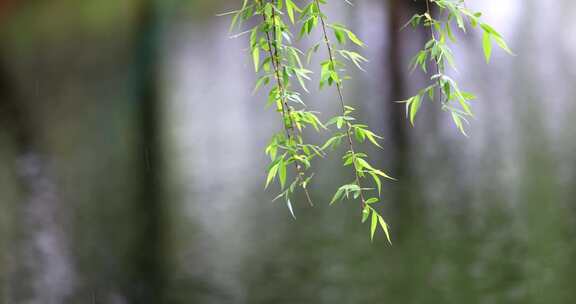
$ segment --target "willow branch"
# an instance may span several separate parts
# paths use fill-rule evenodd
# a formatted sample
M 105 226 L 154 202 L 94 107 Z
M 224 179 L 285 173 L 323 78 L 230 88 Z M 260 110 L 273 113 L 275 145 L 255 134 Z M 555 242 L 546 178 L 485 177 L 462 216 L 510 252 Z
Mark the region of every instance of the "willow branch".
M 428 16 L 430 19 L 430 32 L 431 38 L 435 41 L 437 41 L 436 35 L 435 35 L 433 26 L 434 27 L 431 9 L 430 4 L 430 0 L 426 0 L 426 12 Z M 444 105 L 444 100 L 442 97 L 442 88 L 441 79 L 439 76 L 437 81 L 438 87 L 438 97 L 440 98 L 440 102 Z M 442 75 L 442 70 L 438 62 L 433 57 L 434 64 L 437 74 L 438 75 Z
M 350 152 L 352 155 L 354 169 L 355 181 L 360 189 L 361 207 L 364 208 L 366 204 L 366 201 L 361 183 L 360 177 L 358 173 L 358 168 L 356 162 L 356 154 L 353 142 L 352 135 L 352 127 L 350 123 L 346 122 L 347 126 L 346 135 L 347 135 Z M 329 57 L 330 64 L 335 68 L 335 62 L 333 48 L 328 36 L 325 22 L 320 5 L 319 0 L 314 0 L 317 7 L 319 13 L 318 16 L 321 25 L 324 42 L 326 46 Z M 335 83 L 341 107 L 343 116 L 346 110 L 346 105 L 344 100 L 343 93 L 342 84 L 339 78 Z
M 272 13 L 272 32 L 274 43 L 272 41 L 270 30 L 265 30 L 266 40 L 267 45 L 274 71 L 274 73 L 278 88 L 280 92 L 281 104 L 282 102 L 281 109 L 283 121 L 283 125 L 288 142 L 295 142 L 294 137 L 296 130 L 294 122 L 292 118 L 291 109 L 288 104 L 286 91 L 279 72 L 283 69 L 282 64 L 279 58 L 278 42 L 276 39 L 276 16 L 275 9 L 273 6 Z M 300 183 L 310 206 L 314 205 L 307 188 L 303 185 L 305 175 L 300 164 L 295 160 L 295 166 Z M 266 12 L 262 12 L 262 16 L 265 24 L 269 23 L 265 13 Z M 286 121 L 290 124 L 286 127 Z

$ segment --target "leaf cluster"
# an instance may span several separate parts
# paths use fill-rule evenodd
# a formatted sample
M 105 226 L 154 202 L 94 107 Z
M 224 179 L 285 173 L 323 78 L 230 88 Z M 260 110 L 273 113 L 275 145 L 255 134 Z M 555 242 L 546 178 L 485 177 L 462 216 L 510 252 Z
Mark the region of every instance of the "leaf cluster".
M 364 213 L 368 209 L 381 224 L 389 240 L 388 229 L 383 219 L 370 205 L 376 203 L 376 198 L 365 199 L 365 192 L 376 191 L 379 197 L 382 190 L 382 179 L 392 179 L 388 174 L 370 164 L 365 153 L 357 153 L 354 146 L 368 142 L 380 148 L 380 137 L 365 124 L 359 123 L 353 115 L 355 109 L 345 103 L 342 94 L 343 81 L 350 78 L 345 73 L 346 61 L 361 70 L 368 60 L 354 49 L 344 48 L 349 42 L 356 47 L 365 47 L 365 43 L 351 30 L 341 23 L 327 23 L 328 18 L 322 11 L 322 6 L 327 4 L 327 0 L 310 0 L 299 6 L 295 0 L 244 0 L 241 9 L 232 12 L 231 30 L 241 27 L 251 19 L 258 20 L 251 28 L 235 36 L 249 35 L 249 50 L 255 72 L 259 74 L 255 84 L 254 92 L 268 86 L 267 106 L 273 106 L 280 115 L 283 130 L 274 134 L 265 150 L 270 159 L 266 175 L 266 188 L 276 181 L 280 189 L 280 193 L 276 198 L 284 198 L 293 217 L 292 195 L 298 187 L 306 190 L 313 175 L 306 172 L 311 169 L 313 160 L 334 150 L 344 142 L 348 142 L 348 148 L 343 157 L 343 166 L 352 168 L 354 180 L 350 185 L 338 188 L 334 197 L 338 199 L 345 197 L 359 199 Z M 327 58 L 320 63 L 319 71 L 320 75 L 319 88 L 336 87 L 339 94 L 342 112 L 323 123 L 318 112 L 309 110 L 300 91 L 308 92 L 307 84 L 313 71 L 309 67 L 312 56 L 317 53 L 322 45 L 327 49 Z M 318 132 L 327 131 L 332 133 L 329 139 L 321 146 L 305 142 L 303 135 L 307 127 Z M 310 39 L 315 29 L 322 34 L 322 41 L 315 41 L 309 49 L 303 51 L 293 45 L 294 39 Z M 373 182 L 375 188 L 363 188 L 360 183 L 367 178 Z M 329 31 L 338 45 L 331 43 L 328 35 Z M 295 168 L 291 174 L 290 166 Z M 371 230 L 372 238 L 375 230 Z
M 425 73 L 429 73 L 428 69 L 432 65 L 435 71 L 430 78 L 432 84 L 421 90 L 415 95 L 401 102 L 406 103 L 406 114 L 413 126 L 416 115 L 427 97 L 431 102 L 435 99 L 435 95 L 440 99 L 443 110 L 449 112 L 456 127 L 462 134 L 466 135 L 465 125 L 470 123 L 468 119 L 474 117 L 470 102 L 475 99 L 475 95 L 460 90 L 455 80 L 446 74 L 447 66 L 457 71 L 454 57 L 449 44 L 458 42 L 454 33 L 456 28 L 465 33 L 469 28 L 481 30 L 483 35 L 482 44 L 485 60 L 489 63 L 492 53 L 492 42 L 496 43 L 499 47 L 508 53 L 513 54 L 501 34 L 488 24 L 481 21 L 481 12 L 473 12 L 468 9 L 463 0 L 426 0 L 428 5 L 433 4 L 438 7 L 438 17 L 434 19 L 429 8 L 426 13 L 413 15 L 404 27 L 411 26 L 415 28 L 422 26 L 430 29 L 430 38 L 424 46 L 412 59 L 410 65 L 410 70 L 413 71 L 419 68 Z
M 268 87 L 266 106 L 273 107 L 281 119 L 282 130 L 274 134 L 264 151 L 270 159 L 266 175 L 266 188 L 276 181 L 281 191 L 275 199 L 284 198 L 290 212 L 295 218 L 292 197 L 297 188 L 303 189 L 308 201 L 312 204 L 307 188 L 314 174 L 309 172 L 314 159 L 323 157 L 345 144 L 345 152 L 342 157 L 342 166 L 351 169 L 352 180 L 337 188 L 329 205 L 346 199 L 358 201 L 361 207 L 361 219 L 363 223 L 370 219 L 370 238 L 373 239 L 377 228 L 381 228 L 390 243 L 389 227 L 375 206 L 381 201 L 383 180 L 395 180 L 389 174 L 370 163 L 368 155 L 358 149 L 362 144 L 370 144 L 380 148 L 382 138 L 367 125 L 357 120 L 354 109 L 345 101 L 343 91 L 344 81 L 351 77 L 345 73 L 348 63 L 363 71 L 368 60 L 358 52 L 367 45 L 351 30 L 341 23 L 329 23 L 328 18 L 323 12 L 323 6 L 328 4 L 326 0 L 243 0 L 241 9 L 222 15 L 233 15 L 230 30 L 241 28 L 250 20 L 251 28 L 232 37 L 249 35 L 249 51 L 257 77 L 254 92 Z M 447 67 L 457 71 L 454 55 L 450 46 L 457 41 L 455 31 L 466 32 L 469 28 L 482 30 L 482 47 L 486 61 L 491 61 L 493 43 L 508 53 L 513 54 L 501 34 L 481 19 L 482 13 L 469 11 L 463 0 L 426 0 L 427 12 L 413 15 L 404 27 L 423 27 L 430 30 L 430 38 L 412 59 L 410 66 L 411 71 L 418 69 L 430 75 L 430 84 L 404 101 L 409 122 L 414 125 L 417 114 L 426 100 L 432 101 L 439 99 L 443 110 L 449 112 L 455 125 L 460 132 L 466 135 L 465 127 L 473 116 L 471 101 L 475 99 L 474 95 L 462 90 L 455 80 L 446 73 Z M 337 91 L 341 112 L 323 123 L 320 113 L 308 109 L 303 92 L 309 93 L 308 84 L 315 69 L 310 67 L 313 56 L 323 47 L 326 51 L 327 57 L 320 60 L 318 85 L 321 90 L 329 86 Z M 307 129 L 332 133 L 322 146 L 306 142 L 303 137 Z M 313 41 L 308 49 L 301 50 L 292 43 L 297 39 L 315 39 L 314 31 L 320 32 L 321 41 Z M 432 16 L 430 5 L 438 7 L 437 17 Z

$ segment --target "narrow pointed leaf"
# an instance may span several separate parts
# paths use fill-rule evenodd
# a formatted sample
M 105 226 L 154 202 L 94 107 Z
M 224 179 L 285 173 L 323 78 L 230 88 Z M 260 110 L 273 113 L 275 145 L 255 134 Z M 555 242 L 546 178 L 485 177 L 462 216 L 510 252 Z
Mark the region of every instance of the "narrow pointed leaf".
M 362 214 L 362 223 L 364 223 L 368 218 L 370 214 L 370 207 L 367 206 L 363 209 Z
M 386 236 L 389 243 L 392 244 L 388 227 L 387 223 L 384 220 L 382 216 L 378 216 L 378 218 L 380 225 L 385 233 Z
M 371 241 L 373 241 L 375 232 L 377 227 L 378 221 L 378 216 L 376 212 L 372 212 L 371 225 L 370 229 L 370 233 Z
M 260 54 L 260 50 L 258 46 L 256 45 L 252 50 L 252 56 L 254 64 L 255 71 L 258 72 L 259 68 Z
M 270 183 L 275 177 L 278 171 L 278 164 L 275 164 L 275 165 L 271 167 L 268 173 L 268 174 L 265 187 L 267 188 Z
M 279 172 L 279 179 L 282 190 L 283 189 L 285 185 L 286 181 L 287 172 L 286 168 L 287 166 L 283 158 L 281 158 L 279 164 L 278 162 Z
M 286 202 L 288 208 L 290 213 L 291 213 L 291 216 L 295 219 L 296 219 L 294 211 L 290 199 L 287 199 Z
M 487 63 L 491 62 L 490 61 L 492 51 L 491 36 L 489 32 L 485 31 L 484 30 L 482 44 L 485 57 Z

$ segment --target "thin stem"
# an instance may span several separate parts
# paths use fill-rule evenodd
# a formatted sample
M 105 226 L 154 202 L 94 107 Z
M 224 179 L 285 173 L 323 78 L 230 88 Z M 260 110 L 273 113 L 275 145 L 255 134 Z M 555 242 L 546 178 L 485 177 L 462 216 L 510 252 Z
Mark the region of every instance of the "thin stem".
M 431 38 L 435 41 L 437 41 L 436 36 L 434 30 L 434 26 L 431 9 L 430 6 L 430 1 L 426 0 L 426 12 L 430 19 L 430 30 Z M 438 87 L 438 93 L 437 93 L 441 103 L 444 104 L 444 101 L 442 97 L 442 89 L 440 77 L 439 77 L 437 81 Z M 442 70 L 440 67 L 439 63 L 433 58 L 434 65 L 436 69 L 437 75 L 442 75 Z
M 273 6 L 272 11 L 272 32 L 274 43 L 272 43 L 272 39 L 268 30 L 265 31 L 266 38 L 266 42 L 268 46 L 270 56 L 274 71 L 275 77 L 280 94 L 281 101 L 282 103 L 281 108 L 283 120 L 283 125 L 288 142 L 295 142 L 293 133 L 296 133 L 296 129 L 292 118 L 291 111 L 286 98 L 286 89 L 284 86 L 280 76 L 280 72 L 283 68 L 279 58 L 278 43 L 276 36 L 276 18 L 275 9 Z M 300 165 L 296 159 L 294 162 L 298 177 L 297 178 L 300 182 L 308 202 L 310 206 L 314 206 L 308 190 L 304 185 L 304 173 Z M 262 12 L 262 16 L 265 24 L 268 23 L 265 12 Z M 290 124 L 286 127 L 286 120 Z
M 429 0 L 426 0 L 426 11 L 429 17 L 432 18 Z M 436 39 L 434 31 L 432 26 L 434 25 L 432 24 L 431 23 L 430 30 L 432 39 L 436 41 Z
M 363 210 L 366 205 L 366 201 L 361 183 L 360 177 L 358 173 L 358 168 L 356 162 L 356 153 L 354 147 L 352 136 L 352 128 L 351 123 L 347 122 L 347 128 L 346 132 L 348 140 L 349 146 L 350 151 L 352 155 L 354 170 L 355 177 L 355 181 L 360 189 L 361 206 Z M 319 0 L 314 0 L 316 4 L 318 11 L 318 17 L 320 21 L 323 33 L 323 36 L 329 57 L 330 64 L 335 68 L 335 63 L 333 50 L 332 45 L 329 39 L 327 34 L 326 25 L 321 9 L 320 5 Z M 335 82 L 339 99 L 341 106 L 342 113 L 344 114 L 346 110 L 346 105 L 344 101 L 342 89 L 342 84 L 340 79 Z

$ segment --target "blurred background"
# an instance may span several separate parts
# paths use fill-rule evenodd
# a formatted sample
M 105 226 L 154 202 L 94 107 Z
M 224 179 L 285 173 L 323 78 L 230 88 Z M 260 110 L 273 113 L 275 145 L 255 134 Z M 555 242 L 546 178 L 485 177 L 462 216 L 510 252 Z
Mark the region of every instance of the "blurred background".
M 425 75 L 407 72 L 409 60 L 427 39 L 427 31 L 398 30 L 413 13 L 423 11 L 423 1 L 393 0 L 363 0 L 350 7 L 343 1 L 330 0 L 327 13 L 331 20 L 349 25 L 369 46 L 363 52 L 370 60 L 364 73 L 350 69 L 354 80 L 345 83 L 345 98 L 359 109 L 359 116 L 385 137 L 383 151 L 368 149 L 375 163 L 400 180 L 385 186 L 383 212 L 391 227 L 394 246 L 388 245 L 381 234 L 370 244 L 367 225 L 362 225 L 357 204 L 350 202 L 327 206 L 338 184 L 350 180 L 349 171 L 339 169 L 340 150 L 316 165 L 312 193 L 317 207 L 309 208 L 301 197 L 293 202 L 297 220 L 292 219 L 284 203 L 271 201 L 277 189 L 263 190 L 267 161 L 263 150 L 272 133 L 281 127 L 275 112 L 265 108 L 265 93 L 251 94 L 255 79 L 245 36 L 230 39 L 227 18 L 215 15 L 238 8 L 241 1 L 223 0 L 59 0 L 1 0 L 0 5 L 0 303 L 16 303 L 384 303 L 572 303 L 575 297 L 576 177 L 576 35 L 571 24 L 576 17 L 576 2 L 569 0 L 471 0 L 466 2 L 504 35 L 517 56 L 509 56 L 497 49 L 489 66 L 484 63 L 478 31 L 461 36 L 454 49 L 460 70 L 451 73 L 464 89 L 478 95 L 469 138 L 462 137 L 436 103 L 425 103 L 413 129 L 405 119 L 403 105 L 391 101 L 406 99 L 425 84 Z M 305 101 L 325 119 L 339 112 L 333 91 L 312 92 Z M 326 137 L 310 134 L 308 139 L 319 144 Z M 325 52 L 321 51 L 314 59 L 315 71 Z

